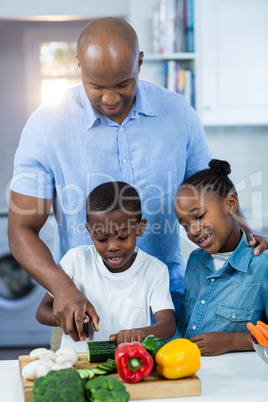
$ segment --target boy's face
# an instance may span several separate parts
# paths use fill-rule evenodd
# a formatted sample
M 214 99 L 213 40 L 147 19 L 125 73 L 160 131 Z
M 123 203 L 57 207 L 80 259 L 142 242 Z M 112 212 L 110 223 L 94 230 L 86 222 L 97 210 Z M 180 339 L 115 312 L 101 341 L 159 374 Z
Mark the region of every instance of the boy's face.
M 134 252 L 136 245 L 136 237 L 142 235 L 144 231 L 146 223 L 146 219 L 141 220 L 138 224 L 136 217 L 120 210 L 118 210 L 108 214 L 102 213 L 96 213 L 90 216 L 88 224 L 86 226 L 91 238 L 98 253 L 101 257 L 105 265 L 110 272 L 114 273 L 126 271 L 132 264 L 135 258 Z
M 236 196 L 230 193 L 226 198 L 222 199 L 218 198 L 215 194 L 207 192 L 201 193 L 192 188 L 180 189 L 176 197 L 175 206 L 175 211 L 180 224 L 183 226 L 189 239 L 199 247 L 200 247 L 210 254 L 232 251 L 237 247 L 241 236 L 239 227 L 236 220 L 235 213 L 238 208 L 238 200 Z

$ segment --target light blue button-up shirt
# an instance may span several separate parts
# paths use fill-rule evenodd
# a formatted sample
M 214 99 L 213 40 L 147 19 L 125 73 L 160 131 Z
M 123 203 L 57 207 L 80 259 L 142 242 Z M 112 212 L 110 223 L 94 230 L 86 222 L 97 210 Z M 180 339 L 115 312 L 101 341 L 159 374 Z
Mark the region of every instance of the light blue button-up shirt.
M 180 305 L 184 287 L 184 268 L 179 245 L 179 228 L 173 207 L 175 191 L 184 178 L 201 169 L 206 168 L 211 157 L 206 141 L 205 134 L 197 114 L 182 97 L 150 82 L 139 80 L 136 100 L 130 112 L 121 125 L 98 113 L 91 105 L 81 84 L 67 91 L 67 95 L 61 104 L 43 106 L 32 115 L 23 132 L 15 158 L 14 175 L 11 187 L 13 191 L 33 197 L 53 199 L 53 206 L 58 225 L 55 244 L 54 257 L 57 263 L 69 249 L 84 244 L 92 244 L 84 226 L 86 218 L 85 209 L 86 197 L 92 189 L 103 182 L 118 180 L 128 182 L 138 190 L 142 201 L 143 217 L 148 219 L 145 235 L 138 239 L 137 246 L 161 260 L 168 265 L 170 272 L 172 296 L 176 306 Z
M 232 254 L 226 261 L 221 269 L 214 271 L 213 261 L 210 255 L 201 249 L 194 250 L 191 254 L 188 261 L 185 277 L 185 295 L 181 310 L 178 319 L 178 336 L 188 338 L 206 332 L 248 332 L 246 325 L 248 321 L 256 324 L 257 319 L 267 323 L 268 313 L 268 251 L 264 251 L 261 255 L 257 256 L 253 254 L 254 248 L 248 246 L 247 240 L 244 233 L 238 246 Z

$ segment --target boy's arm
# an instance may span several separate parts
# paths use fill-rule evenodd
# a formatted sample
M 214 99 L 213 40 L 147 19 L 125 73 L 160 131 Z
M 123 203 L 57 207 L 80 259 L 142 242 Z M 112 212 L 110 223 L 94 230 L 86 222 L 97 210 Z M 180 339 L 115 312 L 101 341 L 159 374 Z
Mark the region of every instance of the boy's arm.
M 120 331 L 116 334 L 112 334 L 109 339 L 111 343 L 112 342 L 116 341 L 118 344 L 124 342 L 131 342 L 135 341 L 142 342 L 145 337 L 149 335 L 154 335 L 159 338 L 164 339 L 168 339 L 172 337 L 175 333 L 176 329 L 176 324 L 174 314 L 174 310 L 168 309 L 159 311 L 154 314 L 156 322 L 155 324 L 146 327 Z
M 194 342 L 199 348 L 202 356 L 214 356 L 233 351 L 245 351 L 254 350 L 253 346 L 249 339 L 249 333 L 239 333 L 211 332 L 195 335 L 194 337 L 190 338 L 190 341 Z
M 40 303 L 36 312 L 36 318 L 38 322 L 44 325 L 53 326 L 58 326 L 58 324 L 53 315 L 53 302 L 54 300 L 52 296 L 48 293 L 46 293 Z

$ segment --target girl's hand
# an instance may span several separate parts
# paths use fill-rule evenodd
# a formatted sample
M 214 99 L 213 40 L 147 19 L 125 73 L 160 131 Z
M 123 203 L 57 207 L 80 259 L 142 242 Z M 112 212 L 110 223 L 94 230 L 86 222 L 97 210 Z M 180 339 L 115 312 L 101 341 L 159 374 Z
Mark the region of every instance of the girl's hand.
M 254 235 L 252 233 L 248 233 L 247 236 L 248 243 L 250 247 L 255 247 L 254 254 L 256 256 L 260 254 L 265 250 L 268 248 L 268 238 L 264 236 Z
M 145 336 L 145 334 L 143 330 L 138 329 L 135 329 L 131 330 L 122 330 L 115 334 L 110 335 L 109 341 L 111 342 L 115 342 L 115 340 L 117 344 L 125 342 L 131 342 L 136 341 L 141 343 L 143 340 Z
M 232 333 L 214 332 L 209 332 L 194 336 L 189 340 L 193 342 L 199 347 L 202 356 L 214 356 L 222 354 L 232 350 L 231 342 L 230 341 L 233 334 Z

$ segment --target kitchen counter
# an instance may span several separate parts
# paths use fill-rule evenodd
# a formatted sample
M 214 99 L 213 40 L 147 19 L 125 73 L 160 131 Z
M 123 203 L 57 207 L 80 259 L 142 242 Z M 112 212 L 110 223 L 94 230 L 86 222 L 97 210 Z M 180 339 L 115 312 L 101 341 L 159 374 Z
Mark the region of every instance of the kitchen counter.
M 224 401 L 233 402 L 268 402 L 268 365 L 254 352 L 243 352 L 241 353 L 230 353 L 215 357 L 201 357 L 201 367 L 197 374 L 201 380 L 202 386 L 202 392 L 201 396 L 193 397 L 172 398 L 163 399 L 147 400 L 147 402 L 157 401 L 168 402 L 174 401 L 183 402 L 220 402 Z M 1 402 L 24 402 L 21 380 L 19 372 L 19 364 L 17 360 L 5 360 L 0 362 L 0 378 Z

